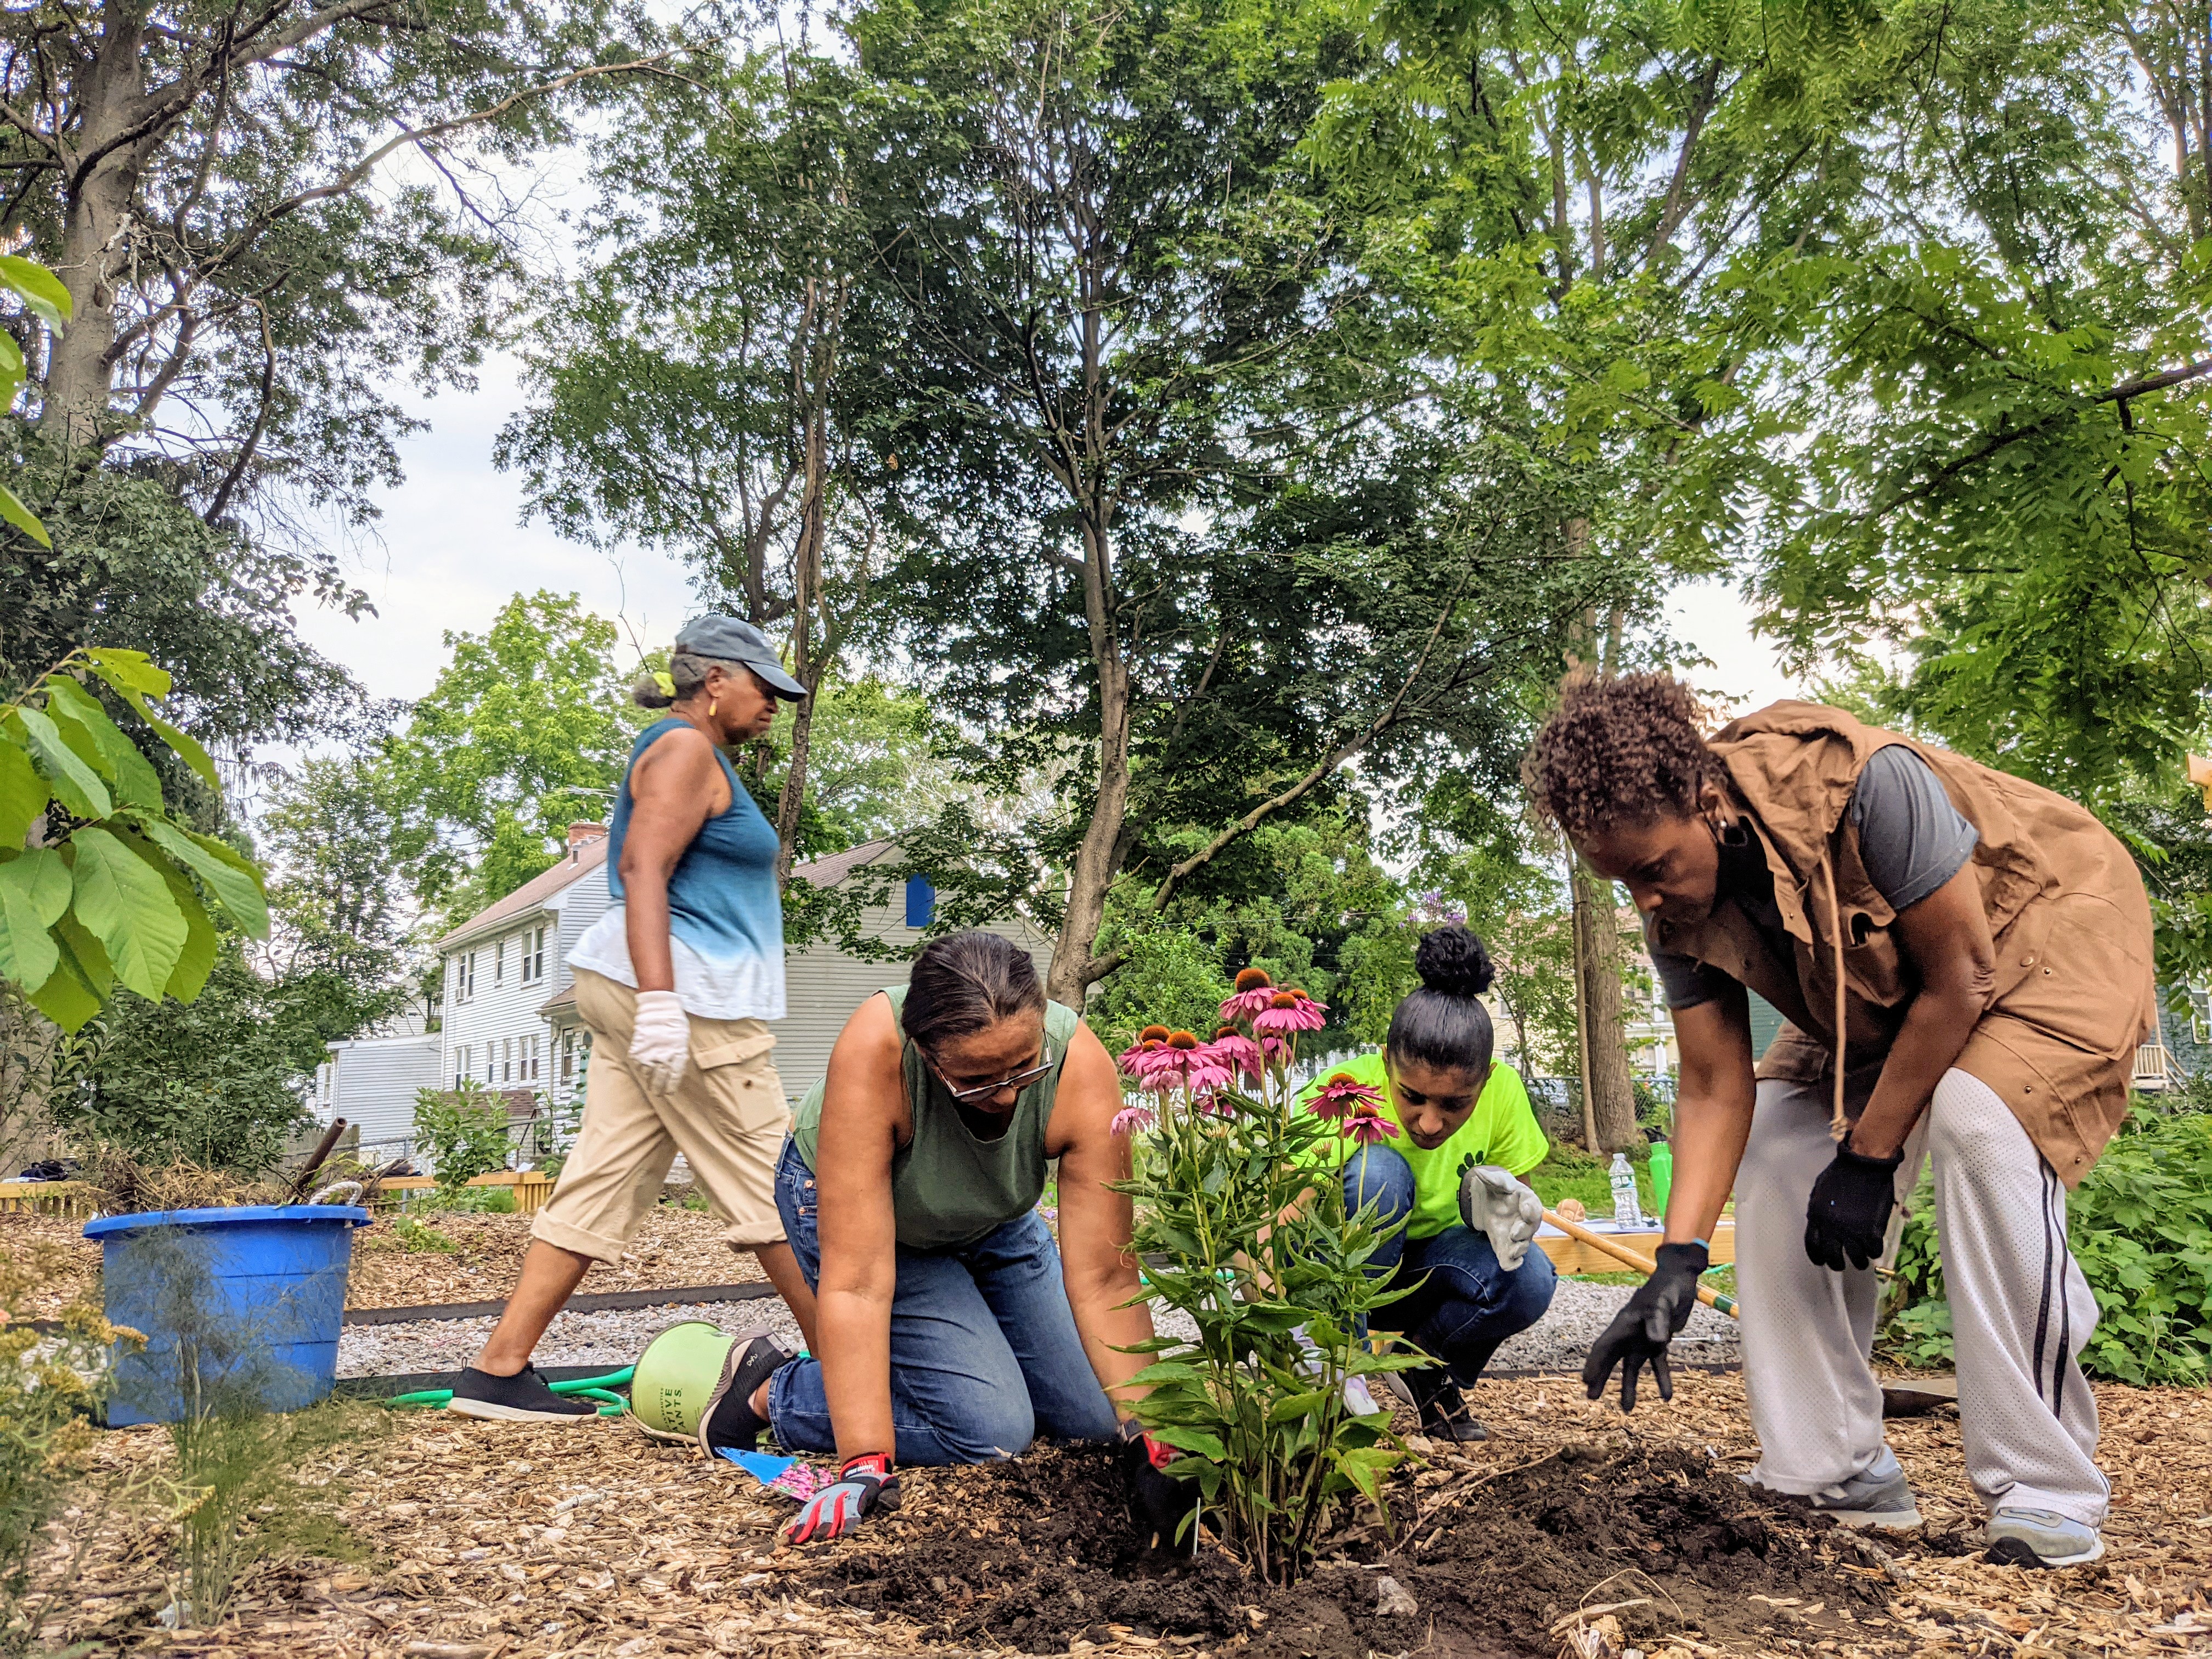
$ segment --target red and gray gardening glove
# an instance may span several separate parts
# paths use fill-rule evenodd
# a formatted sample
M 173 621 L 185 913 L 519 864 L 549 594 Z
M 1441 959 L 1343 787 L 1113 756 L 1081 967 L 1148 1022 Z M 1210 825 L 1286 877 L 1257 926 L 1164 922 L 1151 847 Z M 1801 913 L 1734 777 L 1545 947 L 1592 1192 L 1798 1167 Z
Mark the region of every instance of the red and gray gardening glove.
M 849 1458 L 842 1465 L 838 1480 L 818 1490 L 783 1531 L 793 1545 L 834 1539 L 854 1528 L 861 1518 L 874 1508 L 896 1509 L 899 1502 L 898 1483 L 890 1455 L 872 1452 Z
M 1195 1484 L 1167 1475 L 1165 1468 L 1182 1454 L 1146 1433 L 1140 1423 L 1131 1418 L 1120 1423 L 1118 1461 L 1132 1516 L 1147 1550 L 1191 1553 L 1196 1548 L 1196 1524 L 1187 1524 L 1198 1499 Z

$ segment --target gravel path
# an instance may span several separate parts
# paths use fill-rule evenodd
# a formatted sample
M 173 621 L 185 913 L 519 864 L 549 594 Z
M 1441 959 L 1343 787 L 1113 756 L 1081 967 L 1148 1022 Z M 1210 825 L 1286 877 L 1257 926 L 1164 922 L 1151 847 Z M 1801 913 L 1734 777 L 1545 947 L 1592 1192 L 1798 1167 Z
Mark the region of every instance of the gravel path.
M 767 1328 L 792 1347 L 799 1343 L 796 1325 L 780 1299 L 563 1314 L 556 1317 L 534 1357 L 544 1366 L 605 1365 L 611 1369 L 632 1364 L 654 1334 L 684 1319 L 705 1319 L 733 1331 Z M 496 1322 L 483 1318 L 346 1328 L 339 1337 L 338 1376 L 350 1377 L 453 1370 L 471 1360 Z M 1547 1318 L 1499 1348 L 1492 1369 L 1577 1370 L 1589 1346 L 1631 1294 L 1626 1286 L 1562 1280 Z M 1735 1322 L 1701 1305 L 1674 1346 L 1675 1354 L 1683 1364 L 1734 1362 L 1739 1356 Z M 1162 1334 L 1195 1334 L 1180 1316 L 1156 1306 L 1156 1325 Z
M 1561 1279 L 1545 1319 L 1501 1345 L 1492 1363 L 1492 1370 L 1579 1370 L 1589 1347 L 1633 1292 L 1632 1286 Z M 1738 1362 L 1740 1351 L 1735 1320 L 1700 1304 L 1671 1348 L 1674 1359 L 1681 1364 L 1713 1364 Z

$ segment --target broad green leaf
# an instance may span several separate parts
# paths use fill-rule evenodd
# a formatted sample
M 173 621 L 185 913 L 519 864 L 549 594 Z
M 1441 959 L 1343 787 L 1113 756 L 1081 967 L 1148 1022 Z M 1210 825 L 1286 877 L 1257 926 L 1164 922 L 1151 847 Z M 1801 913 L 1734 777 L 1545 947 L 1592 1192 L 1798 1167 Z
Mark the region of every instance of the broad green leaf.
M 267 937 L 269 924 L 266 900 L 258 872 L 224 843 L 184 831 L 164 817 L 138 813 L 133 821 L 155 846 L 200 878 L 238 927 L 256 939 Z
M 221 789 L 220 779 L 207 752 L 196 739 L 161 718 L 137 691 L 112 679 L 109 682 L 148 725 L 212 788 Z
M 1201 1372 L 1191 1364 L 1178 1361 L 1157 1363 L 1145 1368 L 1129 1381 L 1142 1386 L 1152 1386 L 1174 1382 L 1195 1382 L 1201 1379 Z
M 0 520 L 15 526 L 44 547 L 52 548 L 51 538 L 40 518 L 5 483 L 0 483 Z
M 112 800 L 101 778 L 72 750 L 54 723 L 42 710 L 25 706 L 15 710 L 12 718 L 20 720 L 29 738 L 29 747 L 41 770 L 52 785 L 55 797 L 76 817 L 97 820 L 108 817 L 112 810 Z
M 104 999 L 88 987 L 64 942 L 59 963 L 44 984 L 27 993 L 34 1007 L 65 1031 L 74 1033 L 100 1012 Z
M 1218 1462 L 1225 1462 L 1229 1456 L 1226 1448 L 1216 1435 L 1194 1429 L 1170 1425 L 1162 1425 L 1150 1430 L 1153 1438 L 1181 1450 L 1198 1454 Z
M 103 1004 L 113 991 L 114 973 L 100 940 L 86 929 L 73 910 L 64 914 L 53 926 L 63 951 L 64 966 L 73 969 L 78 977 Z
M 164 990 L 167 995 L 183 1003 L 193 1000 L 204 988 L 215 963 L 218 938 L 199 894 L 184 873 L 155 848 L 137 835 L 122 834 L 118 838 L 162 878 L 186 924 L 187 939 Z
M 42 985 L 57 969 L 60 954 L 48 930 L 67 909 L 71 892 L 70 872 L 59 853 L 48 848 L 22 851 L 0 863 L 0 974 L 27 991 Z
M 58 333 L 63 330 L 71 313 L 72 303 L 65 284 L 50 270 L 36 262 L 16 255 L 0 256 L 0 283 L 20 295 L 28 307 Z
M 51 790 L 33 763 L 26 749 L 11 740 L 15 733 L 0 726 L 0 849 L 21 846 L 32 827 L 39 819 L 51 798 Z
M 159 811 L 163 805 L 159 777 L 145 757 L 107 715 L 96 699 L 71 678 L 56 675 L 46 683 L 48 694 L 47 713 L 80 726 L 100 757 L 100 769 L 114 785 L 119 801 Z
M 136 693 L 150 698 L 167 696 L 173 684 L 172 676 L 144 653 L 111 647 L 90 647 L 84 653 L 94 672 L 121 693 Z
M 161 878 L 110 832 L 97 828 L 81 830 L 72 837 L 76 915 L 85 928 L 100 939 L 119 982 L 144 998 L 159 1000 L 189 938 L 185 921 Z
M 1304 1419 L 1320 1407 L 1327 1397 L 1326 1392 L 1316 1391 L 1298 1394 L 1277 1400 L 1268 1409 L 1267 1420 L 1273 1424 L 1281 1424 Z

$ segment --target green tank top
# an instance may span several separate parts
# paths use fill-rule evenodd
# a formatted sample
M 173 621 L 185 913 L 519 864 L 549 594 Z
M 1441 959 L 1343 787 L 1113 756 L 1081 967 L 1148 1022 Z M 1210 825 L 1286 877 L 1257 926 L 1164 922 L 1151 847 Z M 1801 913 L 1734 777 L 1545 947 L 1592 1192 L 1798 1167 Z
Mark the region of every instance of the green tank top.
M 1066 1050 L 1081 1019 L 1073 1010 L 1049 1001 L 1045 1009 L 1045 1060 L 1053 1069 L 1019 1092 L 1006 1132 L 988 1142 L 970 1133 L 948 1091 L 911 1041 L 902 1041 L 902 1075 L 913 1114 L 913 1139 L 893 1154 L 891 1170 L 896 1242 L 911 1249 L 944 1249 L 970 1244 L 1033 1208 L 1042 1195 L 1046 1171 L 1045 1137 Z M 826 1079 L 810 1089 L 795 1110 L 793 1134 L 799 1155 L 812 1171 Z M 907 986 L 885 988 L 896 1020 L 902 1014 Z

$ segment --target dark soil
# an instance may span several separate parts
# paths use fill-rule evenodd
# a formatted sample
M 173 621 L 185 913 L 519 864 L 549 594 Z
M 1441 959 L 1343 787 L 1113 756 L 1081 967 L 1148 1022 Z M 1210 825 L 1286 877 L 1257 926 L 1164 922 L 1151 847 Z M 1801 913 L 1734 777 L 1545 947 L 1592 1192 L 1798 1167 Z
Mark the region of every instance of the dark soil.
M 1890 1593 L 1880 1550 L 1827 1522 L 1766 1501 L 1705 1457 L 1674 1449 L 1615 1450 L 1573 1444 L 1495 1475 L 1464 1464 L 1425 1489 L 1404 1480 L 1395 1493 L 1395 1540 L 1364 1530 L 1334 1540 L 1313 1573 L 1290 1591 L 1257 1583 L 1218 1548 L 1170 1567 L 1139 1557 L 1110 1460 L 1103 1450 L 1036 1451 L 1017 1461 L 972 1469 L 909 1473 L 906 1507 L 896 1521 L 867 1529 L 866 1548 L 829 1547 L 793 1574 L 793 1584 L 826 1600 L 910 1618 L 934 1641 L 1063 1653 L 1072 1638 L 1183 1638 L 1187 1650 L 1233 1646 L 1250 1659 L 1357 1659 L 1422 1648 L 1427 1654 L 1555 1659 L 1562 1644 L 1551 1626 L 1578 1608 L 1644 1599 L 1616 1613 L 1632 1645 L 1680 1632 L 1709 1641 L 1846 1633 L 1848 1616 L 1878 1616 Z M 1418 1613 L 1378 1618 L 1376 1583 L 1386 1572 L 1417 1601 Z

